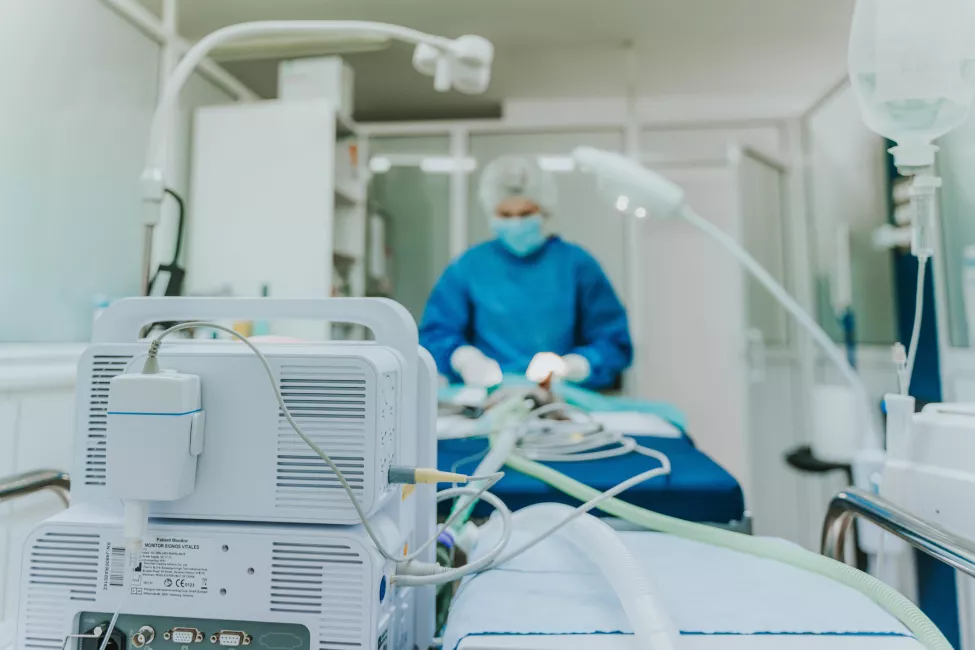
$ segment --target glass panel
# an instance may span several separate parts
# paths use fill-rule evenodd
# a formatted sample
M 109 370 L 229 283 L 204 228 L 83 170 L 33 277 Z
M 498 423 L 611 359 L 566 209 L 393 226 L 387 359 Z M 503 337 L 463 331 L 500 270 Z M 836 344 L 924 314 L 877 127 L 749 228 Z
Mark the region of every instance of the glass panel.
M 420 163 L 425 156 L 443 157 L 449 154 L 449 136 L 381 137 L 370 139 L 369 152 L 371 159 L 384 158 L 391 164 L 387 172 L 374 173 L 369 192 L 370 200 L 386 220 L 386 243 L 391 252 L 391 261 L 387 266 L 393 299 L 404 305 L 419 322 L 431 290 L 450 260 L 449 245 L 449 210 L 450 174 L 428 173 L 420 169 Z
M 744 247 L 782 283 L 786 284 L 785 243 L 785 192 L 783 173 L 755 157 L 745 154 L 737 169 L 737 185 L 724 210 L 741 216 L 740 230 Z M 644 164 L 668 176 L 678 169 L 698 169 L 726 170 L 730 174 L 735 173 L 728 155 L 731 147 L 746 146 L 775 157 L 781 148 L 780 130 L 773 126 L 758 126 L 747 128 L 656 129 L 644 131 L 641 137 Z M 788 338 L 788 321 L 785 312 L 775 299 L 750 276 L 746 276 L 748 320 L 749 326 L 762 332 L 764 343 L 771 345 L 784 345 Z M 717 217 L 704 214 L 705 219 Z
M 965 249 L 975 244 L 975 192 L 971 180 L 975 171 L 975 113 L 972 113 L 964 124 L 956 131 L 940 140 L 939 167 L 944 183 L 941 193 L 941 219 L 943 234 L 943 245 L 951 344 L 955 347 L 972 347 L 975 342 L 970 334 L 975 326 L 966 316 L 966 310 L 975 310 L 975 287 L 965 289 Z
M 831 300 L 837 289 L 838 231 L 841 224 L 848 225 L 853 309 L 856 318 L 857 340 L 860 344 L 891 345 L 896 339 L 895 325 L 893 261 L 890 251 L 878 249 L 873 243 L 873 231 L 888 223 L 887 168 L 884 141 L 864 126 L 859 109 L 851 92 L 846 92 L 819 110 L 807 122 L 810 162 L 807 177 L 810 201 L 809 220 L 815 246 L 814 264 L 820 324 L 837 341 L 843 341 L 843 336 Z
M 720 170 L 731 176 L 737 174 L 732 192 L 725 194 L 726 200 L 712 204 L 723 213 L 739 215 L 741 222 L 738 226 L 744 247 L 778 280 L 786 286 L 785 241 L 785 195 L 782 172 L 752 156 L 744 154 L 736 170 L 729 157 L 729 151 L 735 146 L 746 146 L 776 158 L 781 148 L 781 133 L 775 126 L 758 126 L 746 128 L 653 129 L 640 134 L 644 164 L 667 176 L 686 174 L 693 178 L 693 169 L 716 172 Z M 788 320 L 784 310 L 769 293 L 748 275 L 743 275 L 746 279 L 748 326 L 762 331 L 764 344 L 784 346 L 788 338 Z M 716 198 L 713 192 L 699 191 L 697 201 Z M 693 196 L 688 195 L 688 201 L 700 211 Z M 718 214 L 702 214 L 706 219 L 718 219 Z M 729 256 L 728 252 L 715 249 L 715 254 Z M 715 189 L 720 184 L 715 180 Z
M 582 244 L 600 262 L 622 301 L 624 297 L 625 278 L 623 217 L 598 193 L 594 176 L 579 171 L 555 172 L 558 191 L 558 206 L 552 218 L 551 228 L 567 240 Z M 619 131 L 488 134 L 472 135 L 469 148 L 478 168 L 471 176 L 469 207 L 469 236 L 472 244 L 492 238 L 487 219 L 479 200 L 480 171 L 493 159 L 502 155 L 557 156 L 560 163 L 576 147 L 586 145 L 618 152 L 623 150 L 623 135 Z
M 784 254 L 786 242 L 784 230 L 785 224 L 783 174 L 778 170 L 745 154 L 738 167 L 741 214 L 740 215 L 744 246 L 781 284 L 788 287 Z M 762 331 L 766 345 L 786 345 L 788 337 L 788 322 L 785 310 L 779 303 L 760 283 L 748 276 L 746 287 L 749 327 Z
M 782 150 L 780 130 L 774 126 L 756 126 L 745 128 L 654 129 L 644 131 L 641 135 L 641 150 L 643 154 L 643 161 L 651 165 L 656 162 L 674 163 L 684 161 L 725 160 L 730 146 L 747 146 L 772 156 L 778 156 Z

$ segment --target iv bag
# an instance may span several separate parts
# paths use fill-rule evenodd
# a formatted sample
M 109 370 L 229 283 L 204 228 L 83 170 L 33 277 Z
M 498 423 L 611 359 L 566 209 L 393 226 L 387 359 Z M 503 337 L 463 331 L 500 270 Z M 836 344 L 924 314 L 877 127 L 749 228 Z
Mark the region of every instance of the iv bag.
M 898 143 L 911 164 L 933 165 L 933 141 L 956 128 L 965 120 L 975 95 L 975 0 L 858 0 L 854 16 L 849 53 L 850 78 L 868 126 L 879 134 Z

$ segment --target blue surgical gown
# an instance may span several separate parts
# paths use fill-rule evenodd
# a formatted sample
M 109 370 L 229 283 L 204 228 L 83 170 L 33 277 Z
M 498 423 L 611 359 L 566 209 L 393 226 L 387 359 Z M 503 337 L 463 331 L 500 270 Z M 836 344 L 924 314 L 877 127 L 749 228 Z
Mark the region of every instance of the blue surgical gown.
M 432 291 L 420 326 L 420 343 L 434 356 L 440 373 L 455 383 L 460 379 L 451 367 L 450 357 L 458 347 L 471 345 L 498 362 L 505 373 L 524 374 L 532 358 L 539 352 L 552 352 L 563 356 L 572 353 L 584 356 L 590 363 L 591 375 L 583 385 L 593 389 L 608 388 L 632 362 L 633 353 L 626 312 L 598 262 L 581 247 L 552 236 L 539 250 L 525 257 L 515 256 L 496 239 L 476 246 L 450 264 Z

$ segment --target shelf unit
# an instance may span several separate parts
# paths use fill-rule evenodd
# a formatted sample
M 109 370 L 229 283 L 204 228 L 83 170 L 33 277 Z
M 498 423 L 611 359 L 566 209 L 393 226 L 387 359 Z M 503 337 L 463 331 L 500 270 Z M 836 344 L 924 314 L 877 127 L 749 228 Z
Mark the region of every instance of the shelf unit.
M 391 298 L 393 294 L 393 285 L 391 280 L 393 263 L 392 252 L 389 241 L 390 232 L 389 216 L 377 201 L 369 201 L 368 206 L 366 236 L 366 268 L 365 277 L 367 295 L 374 297 L 382 297 Z
M 275 297 L 364 296 L 367 283 L 367 238 L 366 167 L 358 157 L 358 137 L 355 122 L 337 112 L 330 100 L 270 101 L 198 109 L 195 116 L 192 157 L 192 186 L 187 237 L 187 289 L 191 295 L 211 295 L 227 287 L 235 296 L 258 296 L 264 284 Z M 271 323 L 272 334 L 317 339 L 331 337 L 332 329 L 315 323 Z

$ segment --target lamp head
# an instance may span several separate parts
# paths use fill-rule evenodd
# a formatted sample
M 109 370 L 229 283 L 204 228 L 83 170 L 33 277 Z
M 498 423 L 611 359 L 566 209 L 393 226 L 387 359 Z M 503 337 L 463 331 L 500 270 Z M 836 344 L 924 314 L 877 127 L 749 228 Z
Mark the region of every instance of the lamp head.
M 589 147 L 578 147 L 573 152 L 573 156 L 583 170 L 596 176 L 601 193 L 612 202 L 619 211 L 631 214 L 639 219 L 650 215 L 659 218 L 667 218 L 676 216 L 684 206 L 685 196 L 682 188 L 636 162 L 619 154 Z
M 413 56 L 413 66 L 421 73 L 433 77 L 436 90 L 445 92 L 453 88 L 464 94 L 480 94 L 486 91 L 490 82 L 490 76 L 494 53 L 493 45 L 488 40 L 476 35 L 466 35 L 449 42 L 445 49 L 429 43 L 418 43 Z

